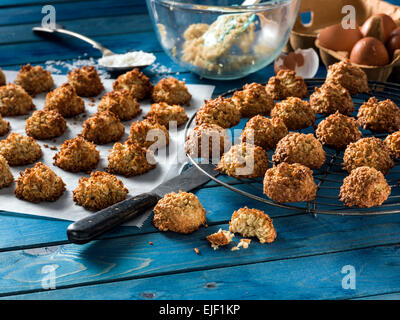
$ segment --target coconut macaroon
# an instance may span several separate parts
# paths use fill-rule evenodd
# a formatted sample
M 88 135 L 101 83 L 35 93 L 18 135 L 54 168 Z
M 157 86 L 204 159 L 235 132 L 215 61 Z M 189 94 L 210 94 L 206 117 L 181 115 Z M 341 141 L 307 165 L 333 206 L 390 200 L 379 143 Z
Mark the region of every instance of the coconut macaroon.
M 297 130 L 305 128 L 313 125 L 316 119 L 315 112 L 311 107 L 309 102 L 301 99 L 297 97 L 290 97 L 277 103 L 271 112 L 271 118 L 281 118 L 289 130 Z
M 313 134 L 304 134 L 296 132 L 291 132 L 279 141 L 272 159 L 275 164 L 278 164 L 284 162 L 291 163 L 300 163 L 312 169 L 319 169 L 325 162 L 326 156 L 321 143 L 315 138 Z
M 91 117 L 86 120 L 83 124 L 82 136 L 87 140 L 92 142 L 96 144 L 106 144 L 111 142 L 115 142 L 121 139 L 125 132 L 125 128 L 118 117 L 110 111 L 103 111 L 95 114 Z
M 236 125 L 240 122 L 241 114 L 240 110 L 234 103 L 231 98 L 224 98 L 219 96 L 217 98 L 206 101 L 204 105 L 200 108 L 196 114 L 195 121 L 198 126 L 204 123 L 216 124 L 223 128 L 228 128 L 232 127 Z
M 318 139 L 322 144 L 333 148 L 337 150 L 341 150 L 345 148 L 349 144 L 358 140 L 363 137 L 361 131 L 359 130 L 357 121 L 354 118 L 344 115 L 338 111 L 320 122 L 316 130 L 316 135 Z
M 176 122 L 177 127 L 183 125 L 188 119 L 187 115 L 184 108 L 179 105 L 170 105 L 164 102 L 159 102 L 161 103 L 156 103 L 151 105 L 150 110 L 145 116 L 145 118 L 151 121 L 156 122 L 162 125 L 169 129 L 170 122 Z
M 84 112 L 85 111 L 85 107 L 83 99 L 77 95 L 75 88 L 69 83 L 66 83 L 61 86 L 50 92 L 46 96 L 44 106 L 44 110 L 57 110 L 63 117 L 68 118 L 76 116 Z
M 169 132 L 165 126 L 156 122 L 144 119 L 145 120 L 133 122 L 130 128 L 130 135 L 128 139 L 133 143 L 137 143 L 147 148 L 148 148 L 154 144 L 158 148 L 160 148 L 169 145 Z
M 366 166 L 362 166 L 351 171 L 350 175 L 345 178 L 340 189 L 339 199 L 344 202 L 345 206 L 351 207 L 353 206 L 363 208 L 367 208 L 380 205 L 385 201 L 386 201 L 391 192 L 391 187 L 388 185 L 384 176 L 381 172 L 373 168 Z
M 33 163 L 39 159 L 40 159 L 42 155 L 42 151 L 40 146 L 35 139 L 13 132 L 5 139 L 0 141 L 0 153 L 7 161 L 10 166 L 21 166 Z
M 344 115 L 348 115 L 355 110 L 353 101 L 349 92 L 346 88 L 342 87 L 339 83 L 328 82 L 323 84 L 320 88 L 316 87 L 314 93 L 311 94 L 310 99 L 310 104 L 313 110 L 317 113 L 327 115 L 332 114 L 338 111 Z
M 263 177 L 269 165 L 268 154 L 265 150 L 258 146 L 246 143 L 243 143 L 232 146 L 228 152 L 224 153 L 216 168 L 219 171 L 233 177 L 244 178 L 250 178 Z
M 98 112 L 109 110 L 115 114 L 123 121 L 131 120 L 142 112 L 142 110 L 133 93 L 128 90 L 120 90 L 116 91 L 112 91 L 104 95 L 100 101 L 98 105 Z
M 328 82 L 339 83 L 343 87 L 347 89 L 351 94 L 356 94 L 369 91 L 368 82 L 367 76 L 363 70 L 357 66 L 352 64 L 348 58 L 337 63 L 330 65 L 327 72 L 326 81 L 324 82 Z
M 230 140 L 228 136 L 227 130 L 215 124 L 204 123 L 200 125 L 195 127 L 189 134 L 186 140 L 185 145 L 185 152 L 193 157 L 210 158 L 219 158 L 223 153 L 227 151 L 230 146 Z
M 173 192 L 165 195 L 156 205 L 153 210 L 154 214 L 153 221 L 154 226 L 161 231 L 171 231 L 179 233 L 188 234 L 198 230 L 201 226 L 206 224 L 206 215 L 205 210 L 196 196 L 192 193 L 189 193 L 180 191 L 177 193 Z
M 139 144 L 132 142 L 129 140 L 122 144 L 120 143 L 115 143 L 108 157 L 108 166 L 107 168 L 108 172 L 122 175 L 126 177 L 129 177 L 143 174 L 155 168 L 156 166 L 156 161 L 153 152 Z
M 0 115 L 0 136 L 3 136 L 7 134 L 10 130 L 10 123 L 2 118 L 1 113 Z
M 0 114 L 3 116 L 16 116 L 29 114 L 28 113 L 32 110 L 36 108 L 31 97 L 21 86 L 14 84 L 8 84 L 0 87 Z
M 252 83 L 244 85 L 242 91 L 236 91 L 233 95 L 232 100 L 240 111 L 242 117 L 251 117 L 257 115 L 269 115 L 271 111 L 274 106 L 274 101 L 271 95 L 266 91 L 265 86 L 257 83 Z
M 91 211 L 101 210 L 126 199 L 128 193 L 128 189 L 124 187 L 123 182 L 113 175 L 105 172 L 96 171 L 91 173 L 89 177 L 82 177 L 79 181 L 77 188 L 73 192 L 73 200 L 79 205 Z
M 257 237 L 260 243 L 270 243 L 275 240 L 277 235 L 271 218 L 261 210 L 253 209 L 249 209 L 248 207 L 244 207 L 239 209 L 233 213 L 231 219 L 229 223 L 229 231 L 234 233 L 238 233 L 245 237 Z
M 348 145 L 345 151 L 343 159 L 343 168 L 350 173 L 354 169 L 358 167 L 364 166 L 368 166 L 376 169 L 380 171 L 384 174 L 387 174 L 390 169 L 394 167 L 394 163 L 391 157 L 391 151 L 384 141 L 378 138 L 374 137 L 367 138 L 362 138 L 355 142 Z
M 227 230 L 222 230 L 221 228 L 216 232 L 205 237 L 210 243 L 211 247 L 215 250 L 216 250 L 221 246 L 225 246 L 232 242 L 232 238 L 234 237 L 234 234 Z
M 113 90 L 123 90 L 125 89 L 132 92 L 133 96 L 139 101 L 144 99 L 150 97 L 151 93 L 152 93 L 153 87 L 148 77 L 141 72 L 136 68 L 128 72 L 119 76 L 113 84 Z
M 190 105 L 191 95 L 188 90 L 186 86 L 184 81 L 179 81 L 178 79 L 171 77 L 161 79 L 154 87 L 152 94 L 152 100 L 157 103 L 160 102 L 164 102 L 171 105 L 177 104 L 178 105 Z
M 37 110 L 26 120 L 25 129 L 27 135 L 34 138 L 39 140 L 50 139 L 58 137 L 62 135 L 65 131 L 67 127 L 66 122 L 62 115 L 55 110 Z
M 391 151 L 393 157 L 396 158 L 400 158 L 400 131 L 397 131 L 393 133 L 389 135 L 388 135 L 384 141 L 385 143 Z
M 47 166 L 40 162 L 37 162 L 33 168 L 28 168 L 23 172 L 21 172 L 19 177 L 16 182 L 16 188 L 14 192 L 17 198 L 36 203 L 44 201 L 53 202 L 59 199 L 63 194 L 65 190 L 65 184 L 62 179 L 58 176 Z
M 6 78 L 1 68 L 0 69 L 0 86 L 2 86 L 6 84 Z
M 94 66 L 84 66 L 81 68 L 77 68 L 70 72 L 68 72 L 68 82 L 75 88 L 76 92 L 79 96 L 86 97 L 93 97 L 99 95 L 104 89 L 102 82 L 96 69 Z
M 22 86 L 25 90 L 27 92 L 32 96 L 34 96 L 39 93 L 44 92 L 50 91 L 54 86 L 54 82 L 50 72 L 45 70 L 40 66 L 33 67 L 29 64 L 21 66 L 21 67 L 15 81 L 15 84 Z
M 6 159 L 1 155 L 0 156 L 0 189 L 10 186 L 14 180 L 14 179 L 9 166 Z
M 280 100 L 285 99 L 289 97 L 296 97 L 303 98 L 308 95 L 308 91 L 307 86 L 302 77 L 296 75 L 295 71 L 284 69 L 286 70 L 280 70 L 277 75 L 270 78 L 266 86 L 267 93 L 270 93 L 275 100 Z
M 374 132 L 386 132 L 391 133 L 400 129 L 400 109 L 394 102 L 389 99 L 383 101 L 379 101 L 374 97 L 372 97 L 360 107 L 357 116 L 359 125 Z
M 259 146 L 266 150 L 269 150 L 275 148 L 277 144 L 282 138 L 288 134 L 288 130 L 284 122 L 281 118 L 274 118 L 270 119 L 260 115 L 258 115 L 251 118 L 246 124 L 244 129 L 241 134 L 241 141 L 251 143 Z
M 64 142 L 60 147 L 60 151 L 54 155 L 54 165 L 55 165 L 66 171 L 73 172 L 85 172 L 90 171 L 96 168 L 98 163 L 100 159 L 100 155 L 95 145 L 91 142 L 86 140 L 83 137 L 79 136 L 78 137 L 64 141 Z
M 290 164 L 285 162 L 283 162 L 267 170 L 264 178 L 263 185 L 264 193 L 273 200 L 280 203 L 287 203 L 309 201 L 316 199 L 317 190 L 317 186 L 313 178 L 313 174 L 311 169 L 301 164 L 297 163 Z

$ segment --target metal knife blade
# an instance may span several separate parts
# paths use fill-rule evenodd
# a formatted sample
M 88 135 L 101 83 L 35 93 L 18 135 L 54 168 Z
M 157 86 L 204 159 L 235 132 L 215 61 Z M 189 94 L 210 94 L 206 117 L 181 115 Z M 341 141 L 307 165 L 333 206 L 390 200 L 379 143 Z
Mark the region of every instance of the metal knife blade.
M 150 192 L 141 194 L 129 199 L 122 201 L 75 222 L 69 225 L 67 229 L 67 235 L 69 240 L 74 243 L 83 244 L 90 241 L 121 224 L 129 220 L 142 214 L 147 210 L 155 206 L 158 201 L 166 194 L 172 192 L 176 192 L 180 190 L 185 191 L 190 191 L 208 182 L 211 178 L 194 166 L 179 175 L 161 184 Z M 218 171 L 215 170 L 215 166 L 210 164 L 200 164 L 201 169 L 205 171 L 212 176 L 218 175 Z

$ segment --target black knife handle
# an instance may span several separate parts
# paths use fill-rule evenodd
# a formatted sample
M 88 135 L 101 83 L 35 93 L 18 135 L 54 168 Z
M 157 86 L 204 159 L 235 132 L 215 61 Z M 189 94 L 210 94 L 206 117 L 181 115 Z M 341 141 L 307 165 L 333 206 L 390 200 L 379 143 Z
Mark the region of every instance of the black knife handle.
M 77 244 L 83 244 L 88 242 L 115 227 L 127 221 L 144 213 L 148 209 L 154 207 L 160 198 L 159 196 L 149 193 L 144 193 L 118 203 L 75 222 L 69 225 L 67 229 L 67 236 L 70 241 Z

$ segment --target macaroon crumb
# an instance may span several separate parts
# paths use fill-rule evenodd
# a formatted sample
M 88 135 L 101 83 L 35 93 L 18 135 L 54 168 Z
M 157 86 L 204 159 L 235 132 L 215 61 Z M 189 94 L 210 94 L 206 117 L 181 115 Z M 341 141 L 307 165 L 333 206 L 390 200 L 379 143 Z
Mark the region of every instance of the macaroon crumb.
M 220 228 L 217 232 L 209 235 L 205 238 L 210 242 L 212 249 L 216 250 L 221 246 L 225 246 L 231 243 L 232 239 L 235 235 L 228 230 L 223 230 Z

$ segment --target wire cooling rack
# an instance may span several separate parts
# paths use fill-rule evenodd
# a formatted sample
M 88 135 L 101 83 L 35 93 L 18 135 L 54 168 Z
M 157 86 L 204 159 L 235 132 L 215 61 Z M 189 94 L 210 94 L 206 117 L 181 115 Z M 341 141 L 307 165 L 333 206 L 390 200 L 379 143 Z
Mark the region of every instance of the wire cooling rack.
M 188 155 L 187 156 L 191 163 L 217 183 L 239 194 L 246 196 L 250 198 L 273 206 L 317 214 L 352 215 L 371 215 L 400 213 L 400 162 L 396 160 L 394 168 L 386 175 L 386 179 L 391 188 L 391 193 L 388 199 L 379 207 L 365 208 L 346 207 L 339 199 L 339 191 L 344 179 L 348 174 L 341 166 L 343 159 L 344 150 L 340 152 L 324 146 L 326 154 L 326 162 L 319 170 L 313 170 L 314 179 L 317 185 L 317 195 L 315 200 L 306 202 L 286 204 L 273 201 L 263 194 L 263 178 L 254 179 L 230 177 L 222 174 L 216 177 L 211 176 L 199 166 L 200 161 L 204 162 L 204 159 L 195 159 Z M 356 117 L 359 107 L 373 95 L 379 100 L 390 99 L 398 105 L 400 105 L 400 85 L 392 83 L 373 81 L 369 81 L 371 92 L 352 96 L 356 111 L 351 114 Z M 311 79 L 306 81 L 309 95 L 313 92 L 315 87 L 319 87 L 324 83 L 325 79 Z M 297 131 L 304 133 L 315 133 L 315 129 L 319 122 L 326 117 L 317 113 L 317 119 L 314 127 L 305 128 Z M 365 138 L 373 136 L 384 139 L 388 134 L 375 134 L 368 130 L 361 130 Z M 195 115 L 193 115 L 186 124 L 185 133 L 185 140 L 189 131 L 194 125 L 194 121 Z M 230 130 L 243 128 L 248 119 L 242 119 L 241 123 Z M 234 89 L 220 95 L 226 97 L 231 96 L 235 91 L 240 89 Z M 268 152 L 270 163 L 274 150 Z

